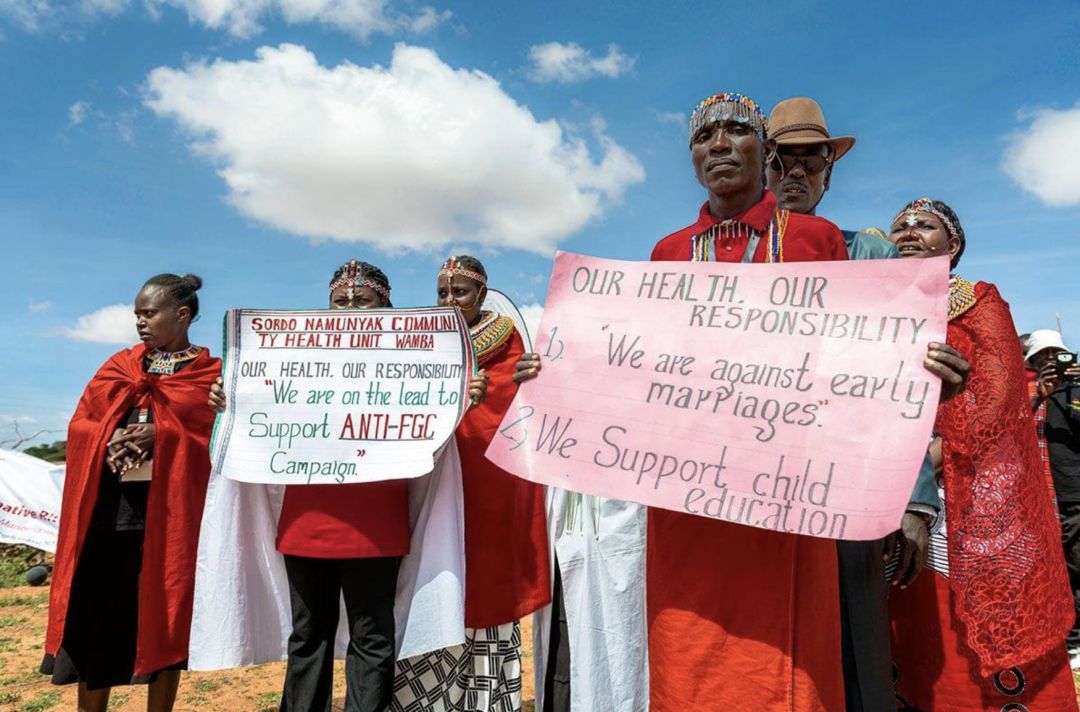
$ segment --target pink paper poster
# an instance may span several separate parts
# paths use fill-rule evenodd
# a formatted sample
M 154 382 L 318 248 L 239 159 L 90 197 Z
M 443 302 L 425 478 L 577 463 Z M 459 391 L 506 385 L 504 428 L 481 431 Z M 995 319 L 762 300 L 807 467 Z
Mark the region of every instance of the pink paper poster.
M 520 389 L 486 455 L 509 472 L 546 485 L 778 531 L 845 540 L 877 539 L 896 529 L 908 502 L 930 439 L 941 383 L 922 366 L 929 343 L 945 339 L 948 285 L 948 259 L 900 260 L 783 264 L 748 264 L 614 261 L 561 252 L 556 258 L 536 348 L 544 361 L 540 375 Z

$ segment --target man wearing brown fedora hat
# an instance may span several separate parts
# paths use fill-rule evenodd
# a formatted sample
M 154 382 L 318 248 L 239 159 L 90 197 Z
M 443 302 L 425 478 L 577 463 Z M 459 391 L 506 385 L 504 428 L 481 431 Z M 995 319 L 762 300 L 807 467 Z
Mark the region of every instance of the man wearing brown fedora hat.
M 833 166 L 857 143 L 854 136 L 830 136 L 821 107 L 811 98 L 792 98 L 783 101 L 775 106 L 769 120 L 772 149 L 767 174 L 768 188 L 776 195 L 780 207 L 802 214 L 815 215 L 819 203 L 829 189 Z M 868 229 L 860 232 L 842 231 L 851 259 L 877 259 L 898 257 L 897 249 L 887 240 Z
M 892 684 L 887 590 L 884 559 L 899 547 L 901 560 L 892 575 L 893 583 L 909 584 L 918 574 L 926 560 L 928 540 L 927 524 L 940 508 L 932 462 L 928 457 L 919 475 L 908 511 L 897 534 L 875 542 L 838 541 L 844 682 L 848 712 L 892 709 L 895 705 Z M 791 98 L 776 104 L 769 119 L 770 139 L 767 181 L 780 206 L 794 212 L 813 215 L 830 184 L 833 165 L 851 149 L 857 140 L 852 136 L 831 137 L 821 107 L 811 98 Z M 899 257 L 895 245 L 867 230 L 859 232 L 842 231 L 851 259 L 885 259 Z

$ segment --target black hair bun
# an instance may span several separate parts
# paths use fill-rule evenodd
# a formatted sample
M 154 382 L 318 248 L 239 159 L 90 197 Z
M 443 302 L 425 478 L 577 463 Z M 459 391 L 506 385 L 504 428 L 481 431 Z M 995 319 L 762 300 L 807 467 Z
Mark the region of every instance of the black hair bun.
M 198 276 L 190 273 L 183 275 L 182 281 L 188 284 L 193 291 L 197 291 L 201 289 L 203 285 L 203 280 Z

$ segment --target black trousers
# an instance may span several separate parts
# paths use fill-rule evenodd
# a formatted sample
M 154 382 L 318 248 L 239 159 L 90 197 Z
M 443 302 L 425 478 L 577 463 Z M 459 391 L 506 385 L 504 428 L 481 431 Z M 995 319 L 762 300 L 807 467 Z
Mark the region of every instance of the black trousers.
M 869 541 L 837 541 L 837 545 L 841 606 L 842 660 L 847 712 L 887 712 L 895 709 L 892 674 L 888 603 L 888 587 L 885 580 L 885 564 L 882 559 L 883 540 Z
M 570 712 L 570 701 L 571 684 L 570 675 L 570 650 L 567 619 L 559 564 L 556 557 L 554 564 L 554 583 L 552 616 L 548 658 L 545 674 L 543 712 Z
M 395 633 L 394 600 L 401 557 L 359 559 L 321 559 L 284 555 L 290 591 L 293 627 L 288 643 L 288 661 L 280 712 L 330 712 L 332 698 L 334 646 L 339 617 L 339 598 L 344 595 L 350 638 L 346 659 L 346 712 L 387 712 L 392 699 L 395 659 Z
M 1058 507 L 1061 521 L 1063 546 L 1066 564 L 1069 576 L 1077 617 L 1067 637 L 1067 645 L 1071 652 L 1080 651 L 1080 502 L 1064 502 L 1058 501 Z

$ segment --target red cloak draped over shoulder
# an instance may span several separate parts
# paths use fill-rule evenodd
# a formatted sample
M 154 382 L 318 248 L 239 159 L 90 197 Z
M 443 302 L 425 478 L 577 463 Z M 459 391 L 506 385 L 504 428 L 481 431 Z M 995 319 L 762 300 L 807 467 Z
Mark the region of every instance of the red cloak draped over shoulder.
M 485 453 L 516 393 L 517 387 L 511 377 L 524 350 L 523 341 L 515 329 L 508 342 L 496 351 L 481 358 L 479 365 L 489 376 L 489 388 L 484 403 L 468 412 L 456 432 L 462 468 L 464 497 L 464 530 L 466 565 L 465 622 L 467 628 L 483 629 L 516 621 L 551 603 L 551 579 L 548 548 L 544 487 L 506 472 L 486 458 Z
M 1042 466 L 1026 382 L 1025 366 L 1008 306 L 993 285 L 980 282 L 975 286 L 976 305 L 949 322 L 947 339 L 972 365 L 967 392 L 939 408 L 936 426 L 943 442 L 945 499 L 947 509 L 950 582 L 954 612 L 963 625 L 965 642 L 977 658 L 984 676 L 1034 660 L 1055 647 L 1061 647 L 1075 615 L 1060 540 L 1060 530 L 1044 484 Z
M 62 642 L 72 582 L 97 499 L 109 437 L 120 421 L 136 403 L 150 403 L 156 430 L 153 452 L 153 473 L 147 506 L 143 561 L 140 581 L 138 635 L 134 674 L 143 676 L 187 659 L 192 612 L 196 555 L 203 507 L 210 471 L 209 442 L 215 415 L 207 405 L 208 390 L 221 371 L 221 362 L 204 349 L 186 368 L 170 376 L 153 376 L 143 371 L 144 346 L 138 345 L 111 356 L 87 386 L 69 426 L 67 446 L 67 468 L 51 594 L 45 651 L 57 655 Z

